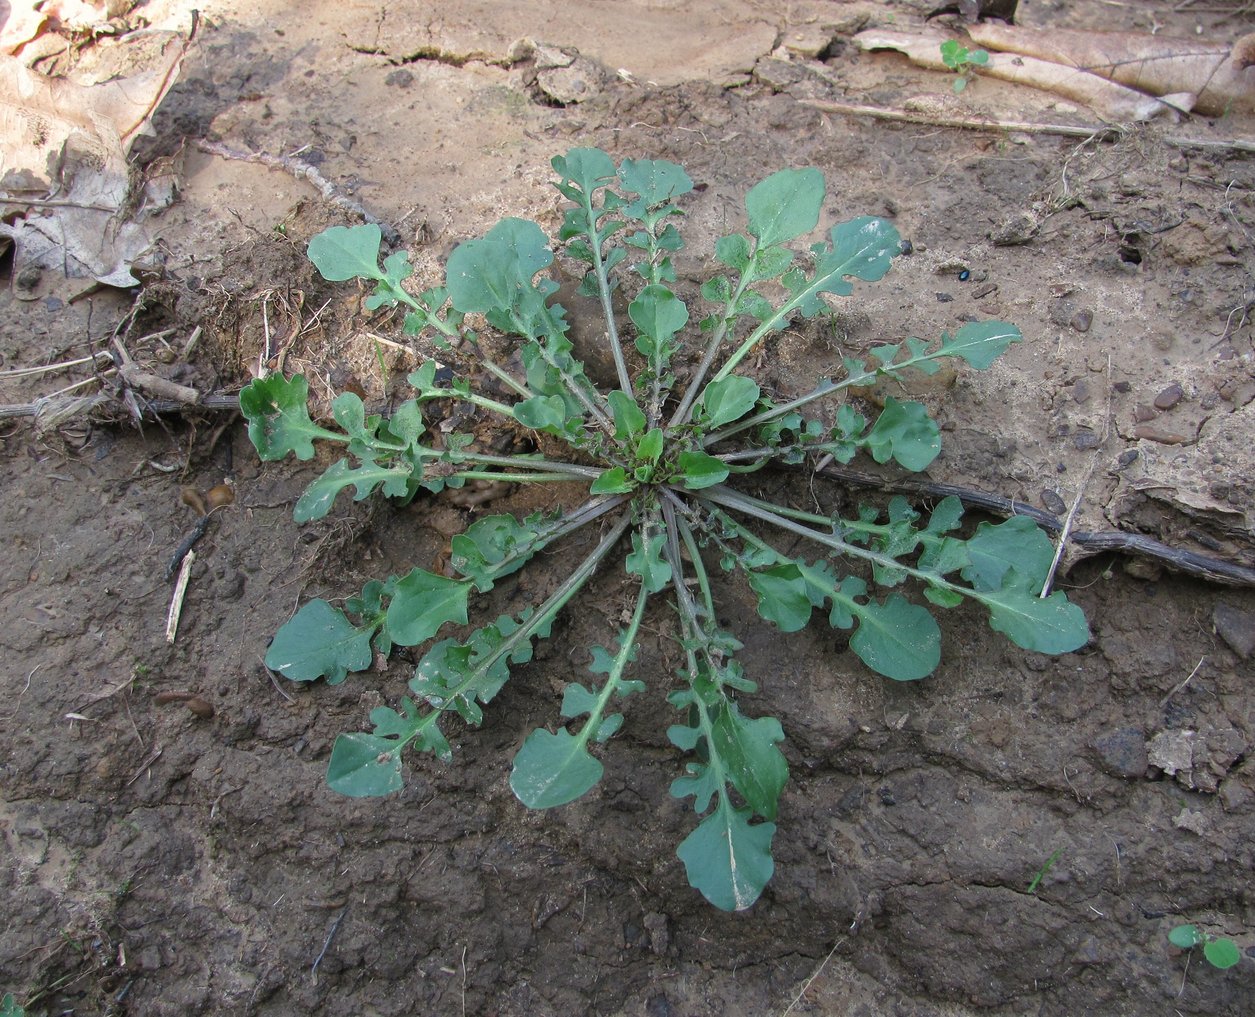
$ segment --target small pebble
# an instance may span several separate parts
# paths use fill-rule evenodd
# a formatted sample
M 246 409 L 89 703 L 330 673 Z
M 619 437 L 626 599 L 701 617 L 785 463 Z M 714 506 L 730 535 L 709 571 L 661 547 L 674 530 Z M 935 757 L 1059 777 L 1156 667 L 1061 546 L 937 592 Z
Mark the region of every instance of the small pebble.
M 1088 431 L 1081 431 L 1076 434 L 1073 439 L 1073 443 L 1075 448 L 1082 451 L 1096 448 L 1100 443 L 1100 439 L 1095 433 Z
M 1130 449 L 1121 453 L 1117 461 L 1117 468 L 1123 470 L 1129 466 L 1138 459 L 1139 453 L 1137 449 Z
M 1092 745 L 1099 755 L 1101 767 L 1112 775 L 1128 779 L 1139 779 L 1145 776 L 1149 763 L 1143 731 L 1138 728 L 1127 727 L 1116 729 L 1098 737 Z
M 1255 651 L 1255 612 L 1241 610 L 1221 601 L 1215 607 L 1213 613 L 1213 621 L 1216 631 L 1233 650 L 1243 659 L 1249 659 Z
M 1077 312 L 1071 319 L 1070 324 L 1073 329 L 1080 333 L 1085 333 L 1090 330 L 1093 320 L 1093 312 L 1087 309 L 1084 309 Z
M 385 77 L 385 85 L 403 88 L 408 88 L 414 83 L 414 76 L 412 72 L 404 69 L 399 69 L 391 72 Z
M 1066 510 L 1066 504 L 1057 492 L 1051 489 L 1041 491 L 1040 500 L 1043 506 L 1051 513 L 1058 516 L 1062 515 Z
M 1072 387 L 1072 398 L 1078 403 L 1084 403 L 1088 401 L 1091 395 L 1090 387 L 1087 381 L 1082 378 L 1077 381 Z
M 1154 407 L 1160 410 L 1169 410 L 1176 406 L 1184 396 L 1184 392 L 1179 384 L 1173 383 L 1157 394 L 1154 400 Z
M 1153 420 L 1157 415 L 1153 407 L 1143 404 L 1139 404 L 1134 408 L 1133 415 L 1134 421 L 1138 423 L 1144 423 Z
M 1114 383 L 1113 388 L 1114 391 L 1121 394 L 1126 394 L 1131 391 L 1131 383 L 1125 379 Z
M 951 294 L 942 292 L 937 292 L 936 297 L 939 302 L 946 303 L 951 302 L 955 299 Z
M 1195 438 L 1178 433 L 1165 431 L 1150 424 L 1142 423 L 1133 428 L 1132 436 L 1137 439 L 1141 439 L 1167 445 L 1177 445 L 1191 443 Z

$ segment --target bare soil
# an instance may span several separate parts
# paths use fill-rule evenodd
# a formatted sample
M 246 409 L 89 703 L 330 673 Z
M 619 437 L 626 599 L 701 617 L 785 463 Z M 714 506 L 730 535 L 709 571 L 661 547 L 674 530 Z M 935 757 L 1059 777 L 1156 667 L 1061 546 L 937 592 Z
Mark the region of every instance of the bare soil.
M 1253 592 L 1165 572 L 1143 556 L 1074 557 L 1059 582 L 1087 612 L 1095 637 L 1082 651 L 1054 659 L 1014 649 L 966 607 L 943 616 L 944 663 L 932 678 L 903 686 L 874 676 L 825 628 L 780 638 L 734 582 L 718 589 L 720 611 L 747 643 L 740 658 L 761 686 L 752 710 L 781 718 L 791 773 L 776 837 L 777 875 L 752 911 L 725 916 L 689 888 L 674 851 L 693 819 L 667 792 L 680 764 L 666 737 L 672 621 L 656 607 L 636 668 L 653 686 L 603 752 L 605 782 L 579 803 L 541 815 L 523 810 L 507 787 L 510 757 L 529 729 L 556 720 L 560 692 L 619 623 L 627 582 L 609 568 L 472 730 L 452 724 L 455 763 L 413 759 L 403 794 L 359 802 L 334 795 L 322 781 L 333 739 L 404 690 L 406 659 L 333 687 L 290 688 L 261 665 L 269 637 L 307 597 L 345 598 L 366 580 L 438 563 L 450 536 L 482 513 L 536 508 L 526 491 L 472 509 L 425 496 L 406 509 L 341 502 L 326 521 L 298 528 L 290 513 L 313 468 L 259 463 L 236 414 L 203 413 L 143 425 L 76 418 L 56 428 L 6 420 L 0 465 L 1 886 L 10 918 L 0 948 L 0 985 L 38 1014 L 649 1015 L 1243 1015 L 1255 1010 Z M 162 218 L 163 272 L 136 293 L 68 299 L 76 287 L 25 279 L 0 297 L 0 371 L 74 358 L 121 330 L 132 356 L 205 393 L 237 390 L 265 348 L 311 376 L 321 399 L 349 385 L 383 407 L 416 356 L 375 342 L 401 339 L 399 321 L 367 315 L 354 288 L 323 283 L 303 256 L 310 235 L 351 218 L 293 175 L 197 151 L 196 139 L 301 159 L 389 225 L 429 279 L 452 247 L 509 214 L 560 223 L 547 160 L 577 144 L 683 163 L 695 181 L 679 273 L 688 291 L 710 274 L 713 238 L 743 225 L 743 192 L 778 167 L 816 165 L 829 180 L 828 219 L 889 215 L 914 251 L 832 317 L 784 336 L 753 365 L 760 382 L 784 396 L 831 372 L 842 349 L 938 332 L 984 316 L 1017 322 L 1027 338 L 994 368 L 918 388 L 944 426 L 945 449 L 928 476 L 1064 512 L 1079 496 L 1078 529 L 1128 531 L 1253 566 L 1255 159 L 1237 150 L 1179 144 L 1188 126 L 1218 139 L 1252 135 L 1249 118 L 1148 125 L 1111 140 L 949 129 L 827 114 L 807 102 L 837 99 L 892 108 L 929 95 L 953 113 L 1083 123 L 1087 115 L 1037 93 L 979 79 L 957 100 L 947 79 L 849 44 L 861 24 L 914 24 L 930 3 L 605 2 L 500 4 L 444 0 L 435 4 L 204 4 L 204 32 L 140 157 L 179 159 L 182 197 Z M 1233 38 L 1251 22 L 1172 3 L 1024 2 L 1025 23 Z M 237 492 L 200 541 L 176 642 L 165 640 L 169 557 L 196 519 L 180 493 L 226 482 Z M 796 474 L 761 478 L 761 490 L 842 511 L 883 496 Z M 1223 972 L 1170 946 L 1166 932 L 1184 920 L 1237 940 L 1245 959 Z M 0 380 L 0 403 L 24 403 L 87 374 Z M 493 595 L 527 595 L 564 575 L 559 557 Z M 1014 246 L 990 240 L 1029 221 L 1035 228 Z M 174 690 L 195 694 L 197 710 L 156 698 Z

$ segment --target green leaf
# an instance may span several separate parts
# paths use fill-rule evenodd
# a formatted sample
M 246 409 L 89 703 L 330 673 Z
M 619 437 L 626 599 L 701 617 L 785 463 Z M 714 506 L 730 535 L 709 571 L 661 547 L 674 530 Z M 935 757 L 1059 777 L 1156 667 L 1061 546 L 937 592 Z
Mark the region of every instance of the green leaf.
M 671 343 L 675 334 L 687 324 L 689 315 L 686 305 L 670 289 L 660 284 L 653 283 L 644 287 L 628 308 L 629 316 L 641 333 L 653 339 L 662 347 Z
M 654 427 L 639 442 L 636 452 L 637 457 L 641 462 L 653 464 L 657 462 L 661 456 L 664 445 L 664 434 L 660 428 Z
M 263 461 L 280 460 L 291 451 L 300 460 L 310 460 L 314 454 L 312 438 L 327 437 L 332 433 L 315 425 L 310 418 L 307 407 L 308 385 L 303 375 L 296 375 L 289 382 L 278 373 L 253 381 L 240 392 L 240 408 L 248 423 L 248 436 Z
M 413 476 L 407 467 L 391 467 L 368 462 L 354 469 L 346 459 L 340 459 L 309 485 L 295 505 L 293 515 L 295 522 L 302 523 L 322 518 L 329 512 L 339 492 L 349 485 L 356 487 L 355 500 L 363 500 L 381 483 L 385 484 L 385 493 L 394 496 L 409 494 L 407 481 Z
M 376 280 L 385 278 L 378 265 L 378 257 L 382 236 L 380 226 L 368 223 L 351 227 L 337 226 L 331 227 L 311 239 L 308 248 L 308 256 L 326 280 L 336 282 L 357 278 Z
M 796 564 L 788 563 L 760 571 L 747 573 L 747 578 L 758 599 L 758 612 L 765 619 L 775 624 L 784 632 L 798 631 L 806 626 L 812 613 L 813 604 L 801 572 Z
M 1203 947 L 1204 958 L 1215 968 L 1223 970 L 1234 966 L 1239 963 L 1241 956 L 1238 946 L 1233 940 L 1224 937 L 1207 940 Z
M 977 591 L 996 590 L 1003 586 L 1004 577 L 1013 569 L 1029 580 L 1035 580 L 1039 586 L 1043 582 L 1053 560 L 1054 550 L 1049 538 L 1032 519 L 1026 516 L 1014 516 L 997 524 L 982 522 L 973 536 L 966 542 L 966 552 L 970 563 L 960 573 Z
M 417 645 L 432 637 L 447 622 L 467 624 L 467 605 L 471 582 L 446 578 L 416 567 L 406 576 L 397 582 L 386 615 L 388 631 L 394 643 L 403 646 Z
M 1020 647 L 1041 653 L 1058 654 L 1079 649 L 1089 641 L 1090 631 L 1083 611 L 1076 605 L 1069 602 L 1063 592 L 1057 590 L 1044 599 L 1037 596 L 1041 581 L 1012 570 L 999 590 L 977 595 L 989 608 L 991 628 L 1005 635 Z
M 895 592 L 882 605 L 874 601 L 856 608 L 860 623 L 849 645 L 864 663 L 886 677 L 899 681 L 918 680 L 933 672 L 940 661 L 941 637 L 936 621 L 924 607 L 911 603 Z
M 678 846 L 677 855 L 684 864 L 689 883 L 713 905 L 725 911 L 741 911 L 753 905 L 774 873 L 771 845 L 776 826 L 770 822 L 751 825 L 751 812 L 747 809 L 733 809 L 726 799 Z
M 825 192 L 824 180 L 821 172 L 815 168 L 782 170 L 765 179 L 750 190 L 746 196 L 745 203 L 749 219 L 749 231 L 758 241 L 760 247 L 769 247 L 793 239 L 814 229 L 817 224 Z
M 755 407 L 760 395 L 760 387 L 752 379 L 737 375 L 730 375 L 707 385 L 701 396 L 697 410 L 697 418 L 704 428 L 710 431 L 741 418 Z
M 664 160 L 639 160 L 625 159 L 619 170 L 618 177 L 623 189 L 639 195 L 641 206 L 648 208 L 669 202 L 693 190 L 693 182 L 684 169 L 675 163 Z
M 1191 924 L 1182 924 L 1171 929 L 1168 934 L 1168 938 L 1171 943 L 1181 949 L 1190 949 L 1205 940 L 1195 925 Z
M 614 467 L 604 470 L 601 474 L 590 486 L 590 494 L 595 496 L 627 493 L 633 490 L 636 485 L 628 476 L 624 467 Z
M 554 288 L 551 283 L 543 289 L 534 283 L 535 276 L 552 263 L 553 257 L 544 233 L 536 223 L 518 218 L 502 219 L 484 237 L 463 243 L 452 252 L 446 266 L 446 285 L 454 307 L 460 312 L 483 312 L 494 327 L 531 338 L 560 331 L 557 318 L 545 305 L 546 294 Z
M 377 626 L 357 627 L 344 614 L 323 600 L 313 600 L 302 606 L 294 616 L 278 630 L 266 654 L 265 666 L 294 681 L 310 681 L 325 676 L 332 685 L 343 681 L 349 672 L 365 670 L 372 662 L 371 638 Z
M 712 731 L 714 751 L 720 758 L 733 785 L 755 812 L 768 820 L 776 818 L 779 797 L 788 778 L 788 764 L 775 744 L 783 740 L 784 734 L 779 721 L 771 717 L 751 719 L 743 716 L 735 702 L 730 701 L 714 720 Z
M 25 1009 L 18 1004 L 14 996 L 10 993 L 6 993 L 0 1001 L 0 1017 L 25 1017 L 26 1013 Z
M 585 738 L 573 736 L 564 728 L 555 733 L 542 729 L 533 730 L 515 756 L 510 781 L 510 788 L 522 803 L 531 809 L 546 809 L 566 804 L 582 796 L 600 780 L 604 771 L 603 764 L 587 752 Z
M 751 250 L 749 241 L 743 234 L 732 234 L 720 238 L 716 241 L 715 250 L 716 257 L 721 263 L 737 272 L 743 273 L 751 262 Z M 716 290 L 708 294 L 703 286 L 703 296 L 715 303 L 725 301 L 731 297 L 731 289 L 727 284 L 727 277 L 715 277 L 723 280 L 723 285 L 716 284 Z
M 615 437 L 621 440 L 638 437 L 643 434 L 647 421 L 645 415 L 631 395 L 619 390 L 613 390 L 606 396 L 615 422 Z
M 339 735 L 336 739 L 328 766 L 327 783 L 331 789 L 350 797 L 370 797 L 387 795 L 402 789 L 401 760 L 396 741 L 366 733 L 354 732 Z
M 813 316 L 827 306 L 816 299 L 818 293 L 830 293 L 841 296 L 852 294 L 853 286 L 846 280 L 852 277 L 865 281 L 877 281 L 885 275 L 891 266 L 892 259 L 900 250 L 900 235 L 888 221 L 874 217 L 859 217 L 830 229 L 828 242 L 813 248 L 817 258 L 814 276 L 809 280 L 802 278 L 794 295 L 803 297 L 800 306 L 804 315 Z
M 567 409 L 564 399 L 557 395 L 538 395 L 514 404 L 512 411 L 517 421 L 525 427 L 535 430 L 558 435 L 566 434 Z
M 596 148 L 588 147 L 572 149 L 564 156 L 556 156 L 550 161 L 553 168 L 567 180 L 576 184 L 586 195 L 591 195 L 594 190 L 615 176 L 615 166 L 610 157 L 603 151 Z
M 678 456 L 676 477 L 672 478 L 681 482 L 689 490 L 698 490 L 719 484 L 726 480 L 730 471 L 728 465 L 720 460 L 702 451 L 685 451 Z
M 647 539 L 643 539 L 639 530 L 634 530 L 631 535 L 632 550 L 626 557 L 626 568 L 629 573 L 640 576 L 647 592 L 652 594 L 661 591 L 672 580 L 672 566 L 661 556 L 666 539 L 665 532 L 659 531 L 650 533 Z
M 499 514 L 479 519 L 463 533 L 452 537 L 450 562 L 457 571 L 473 582 L 479 592 L 486 592 L 492 588 L 496 580 L 520 570 L 546 542 L 543 519 L 538 513 L 521 522 L 509 514 Z
M 876 462 L 883 463 L 892 458 L 905 468 L 917 473 L 930 465 L 939 453 L 941 446 L 939 429 L 922 404 L 914 402 L 900 402 L 891 396 L 887 396 L 883 410 L 864 441 Z
M 932 356 L 950 356 L 962 358 L 971 366 L 980 370 L 986 369 L 1014 343 L 1021 341 L 1023 335 L 1016 326 L 999 321 L 965 323 L 952 337 L 943 334 L 942 343 Z

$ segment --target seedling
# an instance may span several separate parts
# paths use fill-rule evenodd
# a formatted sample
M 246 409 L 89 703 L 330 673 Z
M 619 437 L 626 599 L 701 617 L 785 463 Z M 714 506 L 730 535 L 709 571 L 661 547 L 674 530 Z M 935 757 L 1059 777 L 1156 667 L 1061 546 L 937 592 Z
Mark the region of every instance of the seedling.
M 948 39 L 940 44 L 941 57 L 946 67 L 954 71 L 957 76 L 953 83 L 953 90 L 957 93 L 963 92 L 970 80 L 976 76 L 977 68 L 986 66 L 990 58 L 989 53 L 982 49 L 970 50 L 954 39 Z
M 1171 929 L 1168 934 L 1169 941 L 1180 949 L 1191 950 L 1201 944 L 1204 957 L 1212 967 L 1222 970 L 1235 966 L 1241 959 L 1239 948 L 1233 940 L 1225 937 L 1218 937 L 1203 931 L 1193 924 L 1182 924 Z
M 1064 849 L 1060 848 L 1054 851 L 1047 859 L 1043 865 L 1035 874 L 1026 889 L 1026 893 L 1030 894 L 1034 894 L 1045 876 L 1050 870 L 1062 854 Z
M 815 229 L 826 193 L 816 169 L 783 169 L 752 188 L 746 197 L 747 233 L 720 238 L 714 255 L 727 270 L 700 287 L 707 313 L 697 330 L 689 330 L 690 308 L 677 292 L 673 255 L 682 248 L 680 200 L 694 185 L 681 166 L 665 161 L 614 161 L 599 149 L 581 148 L 552 160 L 568 207 L 555 248 L 584 270 L 582 291 L 599 299 L 618 387 L 601 391 L 573 356 L 565 310 L 554 301 L 554 248 L 536 223 L 510 217 L 449 255 L 444 285 L 413 294 L 402 285 L 412 272 L 404 251 L 380 260 L 377 226 L 332 227 L 309 242 L 309 256 L 327 280 L 373 283 L 366 308 L 401 307 L 406 334 L 430 336 L 445 363 L 427 360 L 407 378 L 415 393 L 385 420 L 348 392 L 331 403 L 332 427 L 310 419 L 305 378 L 274 375 L 254 381 L 240 395 L 251 438 L 263 460 L 312 459 L 316 440 L 347 452 L 310 485 L 294 506 L 298 523 L 323 517 L 346 487 L 360 500 L 377 491 L 399 502 L 478 480 L 556 485 L 553 511 L 481 518 L 452 540 L 449 576 L 418 568 L 367 585 L 341 609 L 313 599 L 277 632 L 265 664 L 291 680 L 341 682 L 396 646 L 416 646 L 468 621 L 468 601 L 524 567 L 542 549 L 595 522 L 594 547 L 530 606 L 428 646 L 404 695 L 371 711 L 372 731 L 339 735 L 328 762 L 328 785 L 349 796 L 381 796 L 402 788 L 402 756 L 426 751 L 449 761 L 451 714 L 471 726 L 594 573 L 621 544 L 635 590 L 618 637 L 588 648 L 593 681 L 566 686 L 556 727 L 532 730 L 514 757 L 510 788 L 531 809 L 558 807 L 587 793 L 604 773 L 596 748 L 621 729 L 620 701 L 646 690 L 645 674 L 633 670 L 651 597 L 666 593 L 671 603 L 655 623 L 669 628 L 682 663 L 671 681 L 650 673 L 679 714 L 667 737 L 689 760 L 670 790 L 704 818 L 677 848 L 691 885 L 726 911 L 750 907 L 774 873 L 771 846 L 787 770 L 779 721 L 747 712 L 757 687 L 734 656 L 742 644 L 717 621 L 715 571 L 739 575 L 755 596 L 759 615 L 785 633 L 805 628 L 816 609 L 830 626 L 851 632 L 850 649 L 869 669 L 896 681 L 921 680 L 941 661 L 941 632 L 933 613 L 972 600 L 987 610 L 990 625 L 1027 650 L 1062 654 L 1090 637 L 1084 614 L 1060 592 L 1037 596 L 1053 556 L 1050 539 L 1021 516 L 960 535 L 963 506 L 951 496 L 923 515 L 900 497 L 845 518 L 772 503 L 736 482 L 768 466 L 828 455 L 844 463 L 861 454 L 914 471 L 925 469 L 940 452 L 940 430 L 923 405 L 889 397 L 872 420 L 844 395 L 879 378 L 935 373 L 947 357 L 984 370 L 1021 335 L 999 320 L 969 323 L 933 344 L 914 337 L 841 360 L 835 375 L 798 394 L 775 396 L 739 368 L 772 335 L 853 293 L 853 280 L 879 281 L 901 249 L 897 231 L 882 219 L 863 217 L 834 227 L 802 260 L 787 245 Z M 500 455 L 449 421 L 488 417 L 533 441 L 536 451 Z M 617 287 L 630 293 L 626 322 L 615 318 L 610 298 Z M 697 367 L 674 367 L 686 343 L 697 343 Z M 810 552 L 784 552 L 773 531 Z M 923 604 L 902 592 L 908 582 L 922 590 Z

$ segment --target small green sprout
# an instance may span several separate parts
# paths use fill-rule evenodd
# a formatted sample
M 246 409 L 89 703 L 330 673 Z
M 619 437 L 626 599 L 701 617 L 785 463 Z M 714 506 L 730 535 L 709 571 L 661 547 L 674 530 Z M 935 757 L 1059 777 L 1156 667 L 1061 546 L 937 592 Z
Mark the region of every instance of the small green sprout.
M 957 76 L 952 87 L 957 94 L 963 92 L 971 79 L 975 76 L 977 68 L 986 66 L 990 58 L 989 53 L 983 49 L 970 50 L 954 39 L 949 39 L 940 44 L 941 57 L 946 67 L 956 72 Z
M 1026 893 L 1030 894 L 1034 894 L 1043 879 L 1063 853 L 1064 848 L 1059 848 L 1054 851 L 1034 876 L 1026 889 Z
M 1202 944 L 1204 958 L 1216 969 L 1223 970 L 1234 966 L 1241 960 L 1241 954 L 1237 945 L 1233 940 L 1226 937 L 1218 937 L 1202 930 L 1193 924 L 1184 924 L 1173 927 L 1168 934 L 1169 941 L 1180 949 L 1189 950 Z

